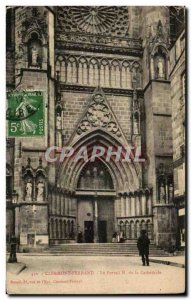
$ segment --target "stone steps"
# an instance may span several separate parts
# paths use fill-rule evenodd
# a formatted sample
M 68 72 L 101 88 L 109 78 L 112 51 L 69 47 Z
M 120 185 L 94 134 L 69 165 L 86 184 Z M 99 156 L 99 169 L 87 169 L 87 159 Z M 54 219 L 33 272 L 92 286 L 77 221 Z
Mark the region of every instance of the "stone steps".
M 93 243 L 89 244 L 88 243 L 84 244 L 65 244 L 53 245 L 44 252 L 57 254 L 59 253 L 63 255 L 80 256 L 134 256 L 138 256 L 138 251 L 137 247 L 135 243 L 127 244 L 129 243 L 106 243 L 102 244 L 97 243 Z M 150 256 L 166 256 L 166 253 L 161 249 L 157 248 L 155 244 L 152 243 L 150 246 Z

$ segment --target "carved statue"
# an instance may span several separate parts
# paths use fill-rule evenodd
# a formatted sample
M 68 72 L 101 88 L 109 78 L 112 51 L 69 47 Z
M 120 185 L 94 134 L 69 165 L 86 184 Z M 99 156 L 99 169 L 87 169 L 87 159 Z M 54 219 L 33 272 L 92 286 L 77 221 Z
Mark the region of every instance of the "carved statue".
M 174 191 L 173 186 L 171 183 L 169 186 L 169 202 L 172 202 L 173 200 Z
M 159 57 L 157 65 L 158 77 L 159 78 L 164 78 L 165 77 L 164 68 L 164 59 L 160 57 Z
M 43 201 L 44 199 L 44 190 L 45 186 L 43 181 L 39 181 L 37 185 L 37 201 Z
M 56 128 L 58 129 L 62 129 L 62 118 L 60 114 L 58 113 L 57 112 L 56 123 Z
M 162 182 L 159 190 L 160 198 L 160 200 L 163 204 L 165 201 L 165 188 L 163 183 Z
M 31 65 L 34 66 L 38 66 L 38 54 L 39 56 L 38 50 L 35 45 L 34 45 L 31 50 L 31 54 L 32 60 Z
M 26 184 L 26 189 L 25 187 L 26 194 L 25 198 L 28 200 L 32 200 L 32 188 L 33 188 L 32 184 L 32 180 L 30 178 Z

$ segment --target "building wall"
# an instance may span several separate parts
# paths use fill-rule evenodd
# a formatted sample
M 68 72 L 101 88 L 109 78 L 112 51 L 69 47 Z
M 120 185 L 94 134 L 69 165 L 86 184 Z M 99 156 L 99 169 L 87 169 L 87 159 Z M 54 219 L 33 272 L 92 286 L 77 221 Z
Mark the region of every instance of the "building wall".
M 177 233 L 179 238 L 178 242 L 178 246 L 185 246 L 185 125 L 185 114 L 186 90 L 186 74 L 185 51 L 185 31 L 183 30 L 179 36 L 176 42 L 172 48 L 170 52 L 171 70 L 170 76 L 171 80 L 171 88 L 172 110 L 172 121 L 173 143 L 173 160 L 174 182 L 174 200 L 178 209 L 178 229 Z

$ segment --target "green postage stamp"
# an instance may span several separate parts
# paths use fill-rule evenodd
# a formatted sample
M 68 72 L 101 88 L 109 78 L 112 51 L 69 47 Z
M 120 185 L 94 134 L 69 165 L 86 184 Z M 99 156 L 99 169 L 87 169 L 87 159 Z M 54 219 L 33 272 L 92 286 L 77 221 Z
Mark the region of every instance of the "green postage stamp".
M 8 122 L 7 127 L 8 137 L 25 137 L 40 136 L 44 136 L 44 113 L 43 92 L 41 91 L 16 91 L 12 92 L 7 92 L 7 106 L 6 117 Z

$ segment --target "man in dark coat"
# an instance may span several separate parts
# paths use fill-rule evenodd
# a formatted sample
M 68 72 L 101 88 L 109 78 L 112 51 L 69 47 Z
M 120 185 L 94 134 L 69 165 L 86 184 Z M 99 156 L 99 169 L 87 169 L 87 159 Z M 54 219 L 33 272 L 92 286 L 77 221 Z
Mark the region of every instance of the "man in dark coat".
M 139 251 L 139 254 L 142 258 L 143 266 L 145 266 L 145 261 L 148 267 L 149 265 L 149 247 L 150 241 L 146 234 L 146 230 L 141 230 L 141 235 L 138 239 L 137 243 L 137 247 Z

